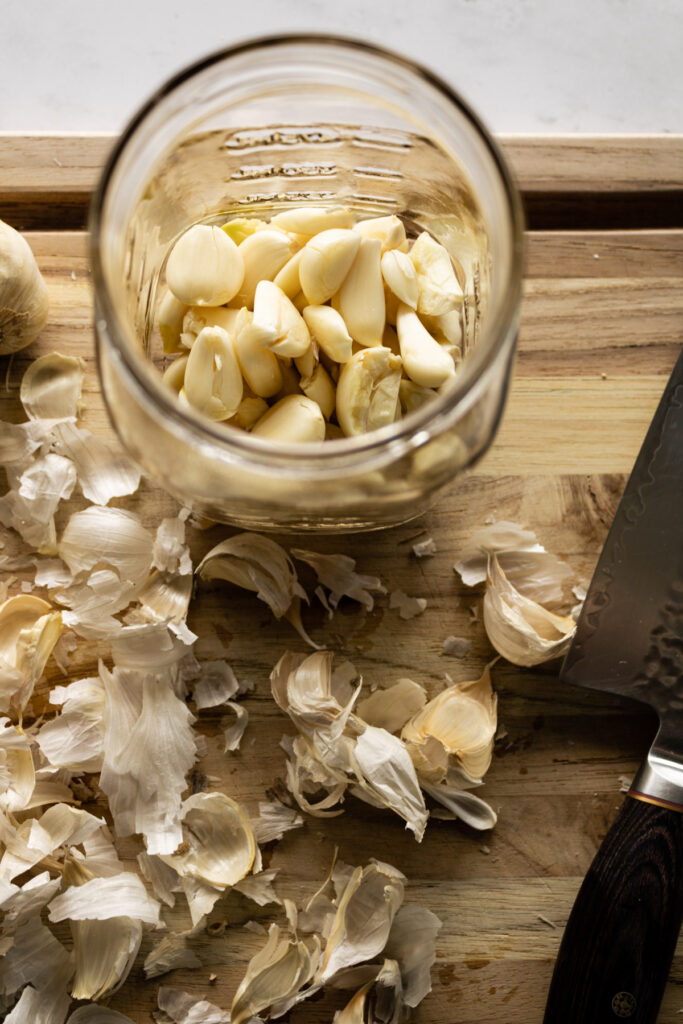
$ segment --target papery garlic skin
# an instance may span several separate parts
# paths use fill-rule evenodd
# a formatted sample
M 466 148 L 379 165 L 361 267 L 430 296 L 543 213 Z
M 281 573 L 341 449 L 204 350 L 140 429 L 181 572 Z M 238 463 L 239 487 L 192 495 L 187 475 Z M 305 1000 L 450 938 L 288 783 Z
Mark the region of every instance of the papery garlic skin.
M 0 220 L 0 356 L 9 354 L 28 346 L 42 330 L 47 320 L 49 303 L 47 286 L 40 272 L 31 248 L 23 237 L 9 225 Z
M 524 667 L 531 667 L 565 654 L 571 643 L 577 625 L 572 617 L 557 615 L 536 602 L 526 597 L 510 583 L 494 554 L 490 561 L 483 611 L 484 624 L 489 639 L 496 650 L 513 664 Z

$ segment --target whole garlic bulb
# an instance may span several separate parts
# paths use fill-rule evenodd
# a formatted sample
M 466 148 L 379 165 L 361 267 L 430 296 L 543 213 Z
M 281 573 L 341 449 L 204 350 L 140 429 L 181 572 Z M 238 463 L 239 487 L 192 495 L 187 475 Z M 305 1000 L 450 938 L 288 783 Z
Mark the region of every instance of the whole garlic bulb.
M 33 253 L 25 239 L 14 229 L 0 219 L 0 355 L 7 355 L 29 345 L 40 332 L 46 323 L 48 312 L 48 290 L 39 270 Z

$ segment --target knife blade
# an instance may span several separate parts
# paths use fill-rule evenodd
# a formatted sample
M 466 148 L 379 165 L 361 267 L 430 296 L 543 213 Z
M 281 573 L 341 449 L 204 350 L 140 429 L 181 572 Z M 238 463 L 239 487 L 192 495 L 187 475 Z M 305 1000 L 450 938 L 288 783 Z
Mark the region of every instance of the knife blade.
M 683 916 L 683 350 L 678 358 L 627 483 L 584 602 L 574 639 L 560 672 L 562 682 L 619 694 L 649 704 L 659 715 L 659 727 L 655 740 L 584 880 L 565 928 L 550 988 L 543 1024 L 600 1024 L 625 1019 L 634 1024 L 655 1024 Z

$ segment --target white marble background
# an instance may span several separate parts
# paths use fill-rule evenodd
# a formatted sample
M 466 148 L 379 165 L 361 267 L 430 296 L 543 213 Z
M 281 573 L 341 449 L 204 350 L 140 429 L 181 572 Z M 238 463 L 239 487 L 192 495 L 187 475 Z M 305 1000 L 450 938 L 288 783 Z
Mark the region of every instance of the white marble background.
M 679 132 L 683 130 L 683 0 L 113 0 L 0 0 L 0 131 L 118 131 L 145 98 L 160 83 L 184 65 L 209 52 L 253 36 L 288 31 L 316 31 L 352 35 L 383 44 L 425 64 L 443 76 L 471 102 L 495 132 L 622 133 Z

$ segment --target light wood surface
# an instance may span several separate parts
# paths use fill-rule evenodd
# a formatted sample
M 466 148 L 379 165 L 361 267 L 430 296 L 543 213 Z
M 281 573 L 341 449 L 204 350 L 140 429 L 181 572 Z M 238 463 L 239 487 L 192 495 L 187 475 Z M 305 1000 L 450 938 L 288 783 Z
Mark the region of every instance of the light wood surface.
M 372 613 L 344 605 L 329 625 L 315 607 L 304 614 L 313 636 L 353 660 L 369 685 L 411 675 L 436 693 L 448 673 L 455 681 L 474 678 L 492 654 L 479 619 L 472 619 L 482 594 L 465 590 L 451 568 L 466 539 L 490 516 L 513 519 L 535 530 L 544 546 L 568 559 L 579 580 L 588 582 L 632 464 L 683 338 L 683 230 L 536 231 L 528 234 L 526 282 L 519 353 L 508 407 L 495 445 L 479 465 L 419 520 L 379 535 L 304 540 L 307 547 L 352 554 L 362 571 L 379 575 L 389 588 L 428 598 L 425 614 L 405 623 L 382 597 Z M 344 816 L 325 822 L 311 819 L 267 853 L 266 862 L 281 870 L 276 885 L 284 895 L 304 896 L 321 881 L 336 845 L 345 861 L 359 864 L 374 856 L 396 864 L 408 877 L 407 901 L 425 904 L 442 918 L 431 992 L 413 1018 L 421 1024 L 540 1024 L 554 957 L 578 885 L 622 799 L 621 782 L 632 777 L 655 731 L 652 716 L 635 705 L 560 685 L 555 664 L 525 671 L 501 662 L 492 670 L 505 731 L 482 793 L 500 813 L 495 830 L 479 834 L 458 823 L 432 822 L 419 846 L 395 818 L 348 799 Z M 251 596 L 219 586 L 198 588 L 189 623 L 200 635 L 199 658 L 214 656 L 218 636 L 237 675 L 255 680 L 256 689 L 246 702 L 251 717 L 240 753 L 221 754 L 221 713 L 201 712 L 198 724 L 209 745 L 193 785 L 205 775 L 252 808 L 283 777 L 284 757 L 278 741 L 291 727 L 269 697 L 268 673 L 284 649 L 304 650 L 297 635 Z M 34 230 L 27 235 L 48 281 L 51 318 L 39 341 L 0 370 L 8 388 L 1 393 L 0 418 L 19 420 L 18 385 L 29 359 L 51 349 L 83 356 L 87 365 L 85 425 L 98 432 L 108 431 L 94 372 L 90 281 L 82 232 Z M 537 188 L 650 188 L 675 186 L 678 140 L 605 140 L 592 140 L 585 160 L 580 140 L 535 141 L 537 164 L 526 147 L 532 140 L 505 141 L 516 165 Z M 109 140 L 0 138 L 0 198 L 11 206 L 27 183 L 48 195 L 88 194 Z M 263 941 L 240 925 L 250 919 L 266 920 L 272 912 L 233 896 L 218 903 L 210 920 L 231 922 L 220 935 L 198 940 L 201 969 L 178 971 L 160 980 L 228 1006 L 246 962 Z M 159 981 L 145 982 L 139 965 L 111 1004 L 139 1024 L 151 1022 Z M 150 525 L 175 508 L 172 500 L 147 485 L 138 495 L 114 503 L 138 510 Z M 683 947 L 680 943 L 658 1021 L 675 1024 L 683 1007 Z M 342 1000 L 335 995 L 292 1012 L 292 1024 L 329 1022 Z M 196 559 L 228 531 L 219 526 L 190 533 Z M 94 671 L 99 650 L 82 644 L 71 671 L 74 679 Z M 471 638 L 471 650 L 463 660 L 442 655 L 442 641 L 451 634 Z M 418 561 L 410 552 L 414 540 L 429 535 L 435 539 L 439 555 Z M 50 666 L 40 693 L 65 680 Z M 130 839 L 120 844 L 122 856 L 133 857 L 139 846 Z M 170 922 L 185 923 L 175 911 Z

